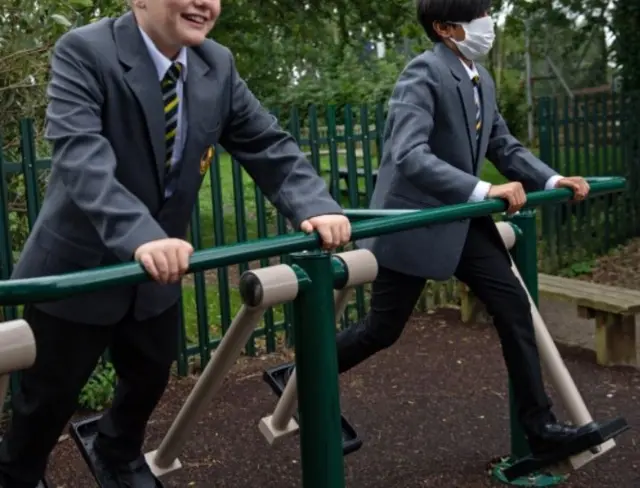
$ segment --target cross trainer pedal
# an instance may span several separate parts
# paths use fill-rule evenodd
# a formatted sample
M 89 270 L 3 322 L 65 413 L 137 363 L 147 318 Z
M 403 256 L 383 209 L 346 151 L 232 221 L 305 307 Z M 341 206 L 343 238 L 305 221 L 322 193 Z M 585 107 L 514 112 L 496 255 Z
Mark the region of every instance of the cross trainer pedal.
M 84 460 L 88 466 L 99 488 L 119 488 L 120 484 L 115 480 L 107 467 L 98 458 L 94 450 L 94 442 L 97 435 L 98 427 L 98 421 L 102 415 L 98 415 L 75 422 L 71 422 L 70 433 L 71 437 L 75 442 Z M 147 488 L 164 488 L 162 482 L 154 476 L 155 480 L 155 487 L 144 487 Z
M 294 363 L 286 363 L 275 367 L 265 370 L 263 374 L 264 381 L 270 386 L 272 390 L 279 398 L 282 394 L 289 379 L 295 367 Z M 345 456 L 354 452 L 361 448 L 362 444 L 362 440 L 358 437 L 357 433 L 351 424 L 341 414 L 342 441 L 343 445 L 343 455 Z M 293 417 L 297 423 L 298 419 L 297 413 Z
M 577 437 L 573 440 L 555 450 L 528 455 L 516 461 L 503 471 L 505 478 L 510 482 L 516 479 L 561 463 L 571 457 L 586 451 L 593 449 L 607 441 L 616 437 L 629 429 L 627 421 L 623 417 L 618 417 L 603 423 L 592 422 L 579 428 Z

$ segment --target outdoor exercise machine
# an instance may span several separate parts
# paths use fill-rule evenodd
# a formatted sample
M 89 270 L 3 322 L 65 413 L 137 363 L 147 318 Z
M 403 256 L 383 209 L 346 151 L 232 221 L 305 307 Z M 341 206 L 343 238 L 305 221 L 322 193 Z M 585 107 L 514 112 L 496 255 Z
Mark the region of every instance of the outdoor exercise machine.
M 10 381 L 10 373 L 28 368 L 34 364 L 36 356 L 36 351 L 35 340 L 31 328 L 25 320 L 19 319 L 0 323 L 0 414 L 4 404 Z
M 158 479 L 158 486 L 162 486 L 159 479 L 182 467 L 179 456 L 195 427 L 211 404 L 222 385 L 223 381 L 239 357 L 244 346 L 267 310 L 271 307 L 293 301 L 299 322 L 308 321 L 306 312 L 318 294 L 331 294 L 334 287 L 347 289 L 372 281 L 377 273 L 377 264 L 373 254 L 365 250 L 343 252 L 332 256 L 322 253 L 304 253 L 292 256 L 294 263 L 290 266 L 282 264 L 249 271 L 242 275 L 240 287 L 243 304 L 224 337 L 212 356 L 158 448 L 146 454 L 145 458 L 152 472 Z M 71 432 L 100 487 L 110 487 L 108 474 L 96 459 L 92 446 L 100 416 L 96 415 L 72 424 Z M 337 385 L 333 395 L 321 389 L 313 393 L 313 404 L 307 404 L 312 413 L 310 427 L 317 423 L 316 428 L 336 424 L 330 416 L 339 413 L 339 409 L 333 412 L 322 403 L 332 396 L 338 398 Z M 296 336 L 301 335 L 296 341 L 296 350 L 306 351 L 309 358 L 304 366 L 308 377 L 315 377 L 314 371 L 321 361 L 330 372 L 331 368 L 331 356 L 315 358 L 308 352 L 314 341 L 305 338 L 305 333 L 298 330 Z M 318 268 L 328 266 L 330 272 L 328 276 L 316 277 Z M 346 303 L 343 292 L 338 292 L 339 306 L 343 308 Z M 303 448 L 315 448 L 312 434 Z M 332 333 L 331 329 L 322 331 L 327 337 Z M 321 283 L 319 279 L 330 280 Z M 334 364 L 335 374 L 337 378 L 337 370 Z
M 502 470 L 507 480 L 512 481 L 546 466 L 551 467 L 550 472 L 562 479 L 571 471 L 578 469 L 614 448 L 616 444 L 614 438 L 630 428 L 621 416 L 598 425 L 593 419 L 543 320 L 537 307 L 537 272 L 528 278 L 536 282 L 527 284 L 522 277 L 518 268 L 512 258 L 510 267 L 527 293 L 531 307 L 531 314 L 541 361 L 544 368 L 562 403 L 566 409 L 573 424 L 580 427 L 580 435 L 575 442 L 556 452 L 537 457 L 530 454 L 505 465 Z M 529 238 L 527 243 L 523 243 L 523 254 L 535 253 L 525 257 L 530 261 L 538 258 L 535 246 L 535 215 L 528 211 L 528 215 L 514 217 L 530 238 L 533 231 L 533 241 Z M 522 231 L 516 226 L 502 222 L 498 224 L 501 236 L 507 248 L 512 249 L 516 243 L 518 237 L 524 237 Z M 531 289 L 535 289 L 536 299 L 532 297 Z M 520 230 L 520 236 L 515 232 Z
M 569 473 L 582 467 L 616 446 L 614 438 L 630 428 L 624 418 L 619 417 L 599 424 L 595 423 L 552 338 L 537 308 L 537 263 L 535 214 L 531 211 L 524 214 L 515 216 L 511 223 L 501 222 L 497 224 L 500 235 L 508 250 L 513 250 L 519 237 L 522 241 L 521 256 L 534 264 L 534 274 L 527 277 L 536 283 L 526 283 L 512 257 L 511 268 L 527 293 L 531 309 L 536 339 L 542 364 L 552 385 L 553 385 L 573 424 L 580 427 L 580 435 L 575 441 L 556 452 L 538 456 L 524 454 L 515 459 L 500 459 L 494 466 L 494 475 L 500 479 L 502 474 L 508 483 L 525 477 L 519 485 L 540 486 L 548 486 L 565 480 Z M 526 441 L 518 425 L 516 434 L 518 443 L 523 445 Z M 537 470 L 547 467 L 550 475 L 538 474 Z M 511 416 L 514 423 L 514 407 L 512 402 Z M 535 290 L 536 299 L 533 298 L 530 290 Z M 515 449 L 525 451 L 521 446 Z
M 252 271 L 242 276 L 241 292 L 244 303 L 229 330 L 207 364 L 199 380 L 157 450 L 147 453 L 146 458 L 158 478 L 180 467 L 178 457 L 194 426 L 219 389 L 226 374 L 266 309 L 278 303 L 293 301 L 294 319 L 295 373 L 299 416 L 298 421 L 303 487 L 308 488 L 344 488 L 344 462 L 335 339 L 336 308 L 340 310 L 345 299 L 342 292 L 374 277 L 374 262 L 365 250 L 333 255 L 317 251 L 320 245 L 318 235 L 297 233 L 196 252 L 191 259 L 189 273 L 290 253 L 290 264 L 273 266 Z M 7 305 L 50 300 L 107 287 L 137 284 L 149 278 L 138 263 L 117 266 L 56 276 L 0 282 L 0 305 Z M 384 216 L 355 223 L 352 227 L 353 240 L 402 231 L 426 225 L 482 216 L 505 211 L 505 203 L 498 199 L 413 212 L 387 211 Z M 524 475 L 561 462 L 615 437 L 622 429 L 604 432 L 611 422 L 590 428 L 589 419 L 584 416 L 578 423 L 587 425 L 581 439 L 586 443 L 542 459 L 527 458 L 526 454 L 511 457 L 507 468 L 497 467 L 500 474 L 512 479 L 520 473 Z M 71 425 L 71 433 L 101 488 L 110 488 L 109 473 L 100 470 L 92 458 L 91 446 L 97 417 Z M 528 194 L 527 208 L 570 200 L 572 193 L 563 189 Z M 592 195 L 621 191 L 626 183 L 621 177 L 592 182 Z M 288 410 L 281 410 L 282 415 L 265 419 L 260 424 L 294 429 L 289 413 L 294 408 L 290 404 Z M 353 216 L 375 217 L 376 211 L 363 210 Z M 524 228 L 525 239 L 519 240 L 514 249 L 516 256 L 521 242 L 529 242 Z M 512 424 L 512 443 L 518 430 Z
M 531 307 L 534 327 L 542 364 L 568 413 L 571 421 L 580 428 L 581 434 L 574 442 L 557 451 L 536 457 L 530 454 L 523 434 L 518 425 L 512 426 L 515 446 L 515 450 L 522 454 L 515 458 L 511 457 L 499 458 L 493 463 L 492 470 L 494 476 L 502 481 L 519 486 L 550 486 L 565 480 L 569 472 L 578 469 L 615 447 L 614 437 L 629 429 L 624 418 L 616 418 L 601 424 L 595 423 L 562 359 L 556 346 L 538 311 L 537 305 L 512 258 L 512 270 L 527 292 Z M 280 398 L 272 415 L 261 419 L 260 430 L 270 445 L 297 432 L 297 424 L 293 418 L 296 407 L 296 396 L 297 382 L 294 363 L 287 363 L 265 371 L 263 377 Z M 527 211 L 511 218 L 509 222 L 496 222 L 496 228 L 507 250 L 512 252 L 519 238 L 523 241 L 526 237 L 516 223 L 530 232 L 536 242 L 535 213 Z M 349 425 L 343 419 L 343 451 L 346 455 L 361 447 L 362 443 Z M 349 287 L 337 292 L 336 307 L 336 323 L 348 304 Z M 348 210 L 348 214 L 353 219 L 385 216 L 386 211 L 372 211 Z M 537 269 L 535 248 L 524 242 L 519 249 L 520 260 L 533 258 Z M 357 442 L 345 440 L 344 432 L 351 433 Z M 546 467 L 549 474 L 537 472 Z M 403 213 L 393 210 L 394 216 Z M 406 215 L 417 211 L 403 211 Z
M 297 384 L 294 364 L 287 364 L 282 366 L 265 371 L 264 378 L 276 394 L 281 396 L 273 415 L 262 418 L 259 423 L 259 429 L 271 445 L 280 440 L 298 432 L 298 419 L 296 414 Z M 339 255 L 347 269 L 347 277 L 346 282 L 339 284 L 334 294 L 334 302 L 335 322 L 339 321 L 347 307 L 352 290 L 358 286 L 372 282 L 377 277 L 378 267 L 374 254 L 367 250 L 358 250 Z M 362 442 L 358 437 L 355 430 L 342 415 L 341 420 L 343 455 L 351 454 L 362 446 Z M 244 283 L 246 292 L 255 288 L 251 274 L 247 273 L 242 277 L 246 280 L 241 281 L 241 291 Z
M 30 367 L 34 364 L 36 357 L 36 345 L 34 335 L 26 320 L 19 319 L 0 323 L 0 418 L 2 414 L 10 384 L 11 373 L 26 369 Z M 37 488 L 48 488 L 46 480 L 42 480 Z

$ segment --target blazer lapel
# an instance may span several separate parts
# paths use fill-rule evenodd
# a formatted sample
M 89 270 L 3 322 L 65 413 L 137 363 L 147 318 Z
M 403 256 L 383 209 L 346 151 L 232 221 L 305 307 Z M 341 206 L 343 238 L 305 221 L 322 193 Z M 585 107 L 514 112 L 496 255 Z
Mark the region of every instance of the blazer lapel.
M 207 146 L 214 142 L 206 140 L 213 132 L 217 125 L 221 113 L 215 105 L 215 101 L 220 82 L 216 77 L 216 72 L 198 53 L 197 49 L 189 49 L 187 57 L 188 71 L 186 83 L 184 89 L 184 94 L 187 116 L 187 135 L 183 152 L 178 186 L 188 179 L 189 175 L 195 172 L 200 173 L 200 165 L 203 153 L 206 153 Z
M 464 116 L 464 122 L 466 126 L 472 161 L 475 161 L 477 156 L 476 123 L 476 108 L 472 83 L 459 58 L 447 47 L 438 42 L 434 48 L 434 52 L 444 60 L 451 70 L 452 74 L 457 81 L 457 89 Z
M 475 161 L 477 155 L 476 122 L 476 108 L 473 89 L 469 79 L 465 80 L 459 80 L 457 87 L 465 115 L 465 119 L 467 127 L 467 132 L 472 156 Z
M 484 155 L 486 152 L 493 124 L 493 120 L 495 115 L 495 92 L 492 86 L 493 85 L 480 74 L 480 91 L 482 114 L 482 127 L 479 146 L 479 155 Z
M 156 69 L 153 62 L 148 54 L 133 14 L 129 12 L 117 20 L 115 24 L 115 39 L 119 58 L 122 63 L 129 68 L 125 73 L 125 80 L 137 98 L 144 114 L 149 136 L 155 159 L 155 164 L 160 188 L 162 188 L 164 176 L 165 143 L 164 132 L 165 128 L 162 96 L 160 84 L 156 74 Z

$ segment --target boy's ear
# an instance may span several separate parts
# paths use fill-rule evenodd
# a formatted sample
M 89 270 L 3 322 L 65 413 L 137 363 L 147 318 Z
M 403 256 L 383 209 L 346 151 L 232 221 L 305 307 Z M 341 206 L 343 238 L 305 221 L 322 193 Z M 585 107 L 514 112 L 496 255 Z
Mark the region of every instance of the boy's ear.
M 450 31 L 450 24 L 445 23 L 438 21 L 434 21 L 432 25 L 434 30 L 438 35 L 439 37 L 443 38 L 447 38 L 451 36 Z

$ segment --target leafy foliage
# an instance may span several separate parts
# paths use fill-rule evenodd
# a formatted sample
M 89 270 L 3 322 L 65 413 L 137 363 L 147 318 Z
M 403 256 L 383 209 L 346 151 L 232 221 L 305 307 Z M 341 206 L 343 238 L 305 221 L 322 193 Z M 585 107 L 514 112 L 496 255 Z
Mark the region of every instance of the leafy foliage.
M 109 362 L 100 362 L 96 368 L 82 390 L 79 397 L 79 407 L 92 411 L 100 411 L 110 406 L 114 398 L 116 379 L 116 374 L 113 365 Z
M 613 26 L 616 37 L 616 41 L 615 45 L 617 58 L 616 60 L 622 76 L 624 89 L 627 91 L 640 91 L 640 4 L 635 0 L 617 0 L 615 3 L 615 11 L 613 17 Z

